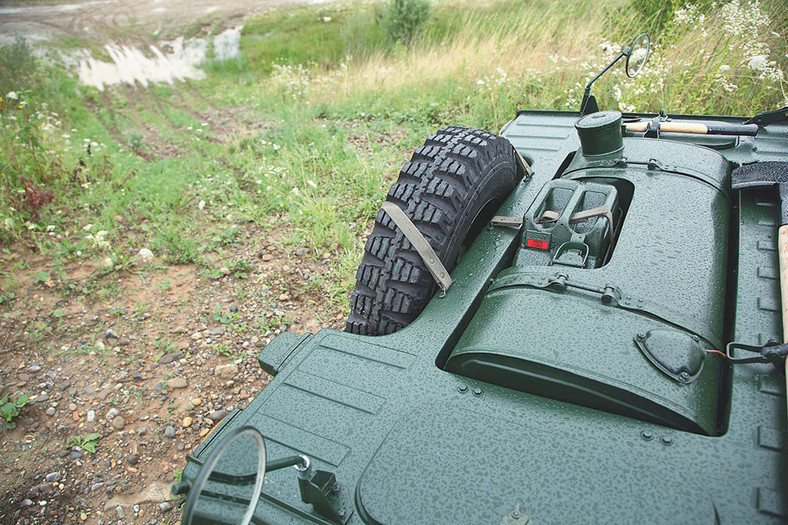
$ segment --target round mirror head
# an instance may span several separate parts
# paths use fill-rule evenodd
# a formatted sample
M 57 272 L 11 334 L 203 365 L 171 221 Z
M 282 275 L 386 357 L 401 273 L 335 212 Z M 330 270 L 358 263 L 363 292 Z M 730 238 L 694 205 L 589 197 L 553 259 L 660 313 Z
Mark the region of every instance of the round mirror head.
M 647 34 L 643 33 L 634 40 L 629 49 L 629 53 L 627 54 L 626 69 L 626 75 L 632 78 L 639 74 L 646 61 L 649 53 L 650 45 L 650 41 Z
M 216 523 L 249 525 L 260 497 L 265 476 L 266 458 L 265 442 L 261 433 L 254 428 L 249 426 L 236 429 L 227 436 L 204 462 L 201 470 L 190 491 L 182 516 L 182 524 L 187 525 L 203 523 Z

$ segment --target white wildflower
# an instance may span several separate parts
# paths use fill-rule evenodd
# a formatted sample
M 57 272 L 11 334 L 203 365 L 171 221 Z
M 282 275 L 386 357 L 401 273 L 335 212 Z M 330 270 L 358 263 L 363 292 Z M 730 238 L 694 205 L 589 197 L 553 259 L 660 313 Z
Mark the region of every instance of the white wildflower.
M 307 179 L 307 184 L 313 188 L 317 188 L 317 184 L 313 181 L 309 179 Z
M 15 91 L 11 91 L 6 94 L 6 98 L 10 99 L 11 100 L 16 100 L 18 99 L 18 95 Z
M 761 71 L 765 70 L 769 65 L 769 61 L 767 56 L 761 55 L 757 55 L 752 57 L 751 57 L 747 64 L 747 67 L 752 70 Z
M 206 204 L 205 200 L 200 200 L 198 204 L 198 208 L 200 211 L 204 210 Z

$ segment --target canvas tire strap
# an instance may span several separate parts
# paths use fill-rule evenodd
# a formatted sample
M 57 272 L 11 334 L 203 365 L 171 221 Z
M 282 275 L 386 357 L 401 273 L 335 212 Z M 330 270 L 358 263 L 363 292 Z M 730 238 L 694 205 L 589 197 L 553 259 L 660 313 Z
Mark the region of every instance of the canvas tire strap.
M 599 207 L 581 211 L 574 214 L 570 217 L 569 223 L 573 224 L 587 220 L 591 218 L 601 216 L 606 218 L 611 231 L 613 230 L 613 218 L 611 210 L 608 206 L 604 205 Z M 539 223 L 551 222 L 555 222 L 559 219 L 560 215 L 557 211 L 545 211 L 538 220 Z
M 442 291 L 446 292 L 453 282 L 448 272 L 429 243 L 423 235 L 407 216 L 396 204 L 387 201 L 383 203 L 382 208 L 400 229 L 422 259 L 433 277 Z

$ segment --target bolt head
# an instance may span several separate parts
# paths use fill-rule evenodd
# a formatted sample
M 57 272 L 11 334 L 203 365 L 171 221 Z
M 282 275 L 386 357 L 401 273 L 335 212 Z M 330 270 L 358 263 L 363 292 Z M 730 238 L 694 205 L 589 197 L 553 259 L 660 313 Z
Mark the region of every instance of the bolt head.
M 674 441 L 672 436 L 661 436 L 660 441 L 663 445 L 668 446 L 672 445 Z
M 645 430 L 641 432 L 641 437 L 645 440 L 649 441 L 653 439 L 653 437 L 654 437 L 652 432 L 648 430 Z
M 482 391 L 480 388 L 475 388 L 473 391 L 473 395 L 479 397 L 477 396 L 481 396 L 483 392 Z
M 457 388 L 460 393 L 464 393 L 467 392 L 468 388 L 466 385 L 461 385 Z

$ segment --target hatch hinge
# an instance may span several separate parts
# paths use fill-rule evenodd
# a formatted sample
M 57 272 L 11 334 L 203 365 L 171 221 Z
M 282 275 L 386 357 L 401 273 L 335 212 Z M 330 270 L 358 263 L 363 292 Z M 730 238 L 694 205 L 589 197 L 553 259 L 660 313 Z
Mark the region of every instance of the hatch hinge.
M 602 304 L 644 314 L 664 321 L 707 341 L 713 345 L 720 347 L 722 343 L 719 338 L 708 333 L 704 324 L 691 314 L 674 310 L 666 306 L 632 294 L 626 293 L 612 283 L 601 286 L 583 282 L 576 279 L 571 279 L 568 272 L 558 272 L 550 275 L 529 271 L 510 273 L 496 279 L 491 286 L 488 293 L 501 288 L 522 286 L 532 288 L 549 290 L 558 293 L 580 293 L 584 295 L 598 296 Z

